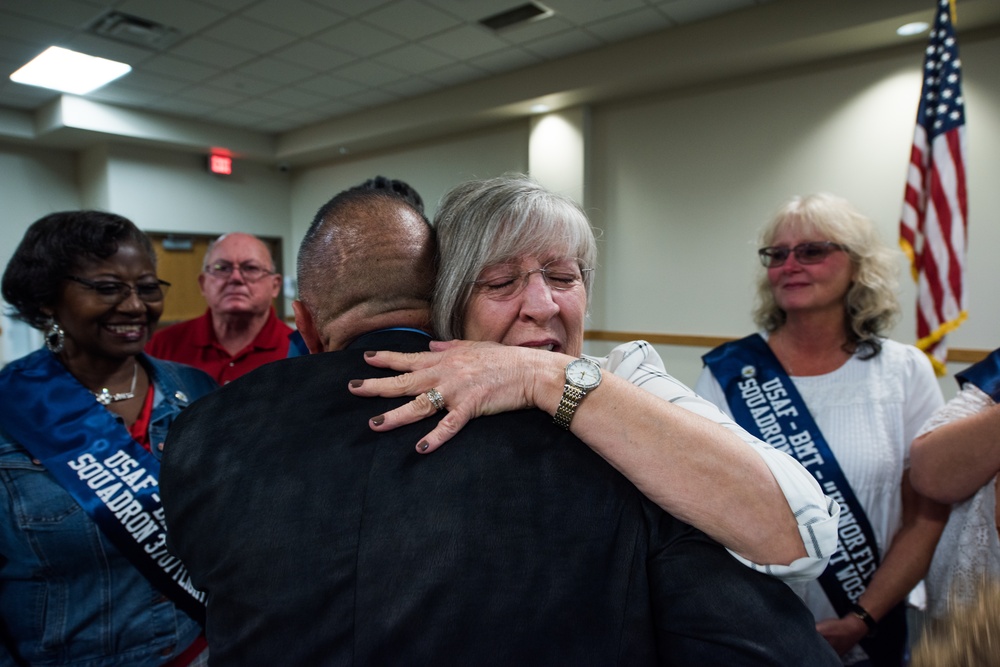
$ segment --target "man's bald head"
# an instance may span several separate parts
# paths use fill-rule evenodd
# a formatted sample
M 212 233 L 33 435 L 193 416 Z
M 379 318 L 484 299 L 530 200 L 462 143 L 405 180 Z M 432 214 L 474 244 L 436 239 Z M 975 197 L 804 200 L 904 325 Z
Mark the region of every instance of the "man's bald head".
M 358 335 L 389 326 L 427 327 L 434 276 L 435 241 L 433 231 L 421 213 L 399 197 L 379 191 L 344 191 L 319 210 L 300 247 L 297 272 L 300 306 L 307 310 L 323 350 L 339 349 Z M 306 327 L 299 326 L 309 343 Z

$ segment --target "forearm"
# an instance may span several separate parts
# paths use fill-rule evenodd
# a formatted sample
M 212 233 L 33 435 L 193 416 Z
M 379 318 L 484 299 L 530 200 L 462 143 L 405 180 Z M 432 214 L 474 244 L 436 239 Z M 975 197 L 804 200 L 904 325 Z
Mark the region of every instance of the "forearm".
M 880 619 L 902 600 L 926 574 L 941 534 L 947 521 L 950 509 L 947 505 L 943 505 L 922 497 L 917 497 L 912 490 L 909 501 L 913 506 L 911 517 L 904 514 L 904 523 L 893 539 L 880 565 L 859 602 L 876 620 Z
M 756 563 L 786 564 L 807 555 L 796 522 L 785 495 L 761 456 L 732 432 L 718 424 L 656 396 L 615 375 L 606 373 L 601 385 L 583 400 L 571 424 L 571 431 L 629 479 L 651 500 L 674 516 L 702 530 L 725 547 Z M 564 387 L 561 367 L 556 364 L 541 387 L 536 380 L 534 395 L 536 406 L 553 415 Z
M 912 479 L 915 488 L 929 497 L 943 503 L 955 503 L 968 498 L 995 476 L 1000 468 L 1000 405 L 995 404 L 980 412 L 941 426 L 917 438 L 912 445 L 911 458 Z
M 865 591 L 857 603 L 877 621 L 883 619 L 889 611 L 901 602 L 926 573 L 937 542 L 947 519 L 949 508 L 926 499 L 917 497 L 904 477 L 903 489 L 903 525 L 894 537 L 880 565 L 873 575 Z M 868 625 L 854 613 L 847 613 L 841 618 L 819 619 L 816 628 L 841 655 L 848 651 L 869 633 Z

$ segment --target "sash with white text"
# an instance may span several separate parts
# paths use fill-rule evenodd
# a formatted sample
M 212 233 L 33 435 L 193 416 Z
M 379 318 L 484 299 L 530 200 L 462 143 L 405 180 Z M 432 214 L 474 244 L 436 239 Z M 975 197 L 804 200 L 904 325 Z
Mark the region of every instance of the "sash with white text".
M 721 345 L 702 357 L 723 389 L 735 421 L 758 438 L 791 455 L 817 479 L 825 493 L 841 505 L 837 548 L 819 581 L 838 615 L 845 616 L 864 592 L 880 560 L 875 536 L 867 517 L 823 435 L 789 376 L 761 336 L 754 334 L 745 338 Z M 877 635 L 861 642 L 873 664 L 900 664 L 896 658 L 905 643 L 905 616 L 901 605 L 880 621 Z
M 49 350 L 43 349 L 7 365 L 0 373 L 0 425 L 51 473 L 56 480 L 88 514 L 104 534 L 148 580 L 193 619 L 204 624 L 204 594 L 193 587 L 183 563 L 167 551 L 164 515 L 158 492 L 159 461 L 134 440 L 128 432 L 62 365 Z
M 967 382 L 973 384 L 985 393 L 991 396 L 996 402 L 1000 403 L 1000 349 L 997 349 L 981 361 L 955 376 L 960 386 Z

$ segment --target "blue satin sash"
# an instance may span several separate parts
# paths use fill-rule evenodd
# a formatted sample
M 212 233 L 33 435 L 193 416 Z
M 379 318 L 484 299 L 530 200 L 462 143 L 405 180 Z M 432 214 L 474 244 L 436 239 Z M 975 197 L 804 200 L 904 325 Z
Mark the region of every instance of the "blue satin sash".
M 103 533 L 136 568 L 146 578 L 188 615 L 203 624 L 205 595 L 194 588 L 183 564 L 167 551 L 164 515 L 158 492 L 159 461 L 134 440 L 124 426 L 117 422 L 113 414 L 95 401 L 94 396 L 71 375 L 52 353 L 43 348 L 0 369 L 0 425 L 53 475 L 56 480 L 87 513 Z
M 703 359 L 723 389 L 735 421 L 751 433 L 795 458 L 816 478 L 825 493 L 841 505 L 841 514 L 838 529 L 838 548 L 819 581 L 836 612 L 841 616 L 846 615 L 864 592 L 880 561 L 877 544 L 871 524 L 823 435 L 794 384 L 761 335 L 754 334 L 740 340 L 724 344 L 704 355 Z M 861 641 L 873 664 L 893 664 L 894 657 L 881 658 L 886 649 L 893 654 L 905 644 L 905 615 L 900 606 L 880 621 L 878 638 Z
M 986 358 L 970 367 L 963 372 L 956 375 L 956 379 L 961 387 L 966 382 L 974 385 L 993 398 L 996 402 L 1000 403 L 1000 348 L 989 354 Z

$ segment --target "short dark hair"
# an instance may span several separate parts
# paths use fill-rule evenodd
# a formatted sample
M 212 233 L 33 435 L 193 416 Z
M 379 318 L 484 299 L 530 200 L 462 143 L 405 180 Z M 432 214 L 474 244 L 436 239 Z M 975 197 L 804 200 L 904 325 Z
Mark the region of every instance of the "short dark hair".
M 303 264 L 302 253 L 310 254 L 317 242 L 317 237 L 321 232 L 328 218 L 337 211 L 354 206 L 362 207 L 372 202 L 379 201 L 392 196 L 385 188 L 367 187 L 359 185 L 340 192 L 328 201 L 318 210 L 300 245 L 298 265 Z M 423 212 L 422 208 L 415 206 L 407 197 L 401 197 L 429 225 L 430 224 Z M 367 183 L 376 179 L 370 179 Z
M 423 199 L 415 189 L 404 181 L 397 179 L 390 179 L 383 176 L 379 175 L 357 186 L 352 187 L 350 190 L 377 190 L 390 192 L 403 198 L 415 208 L 419 213 L 424 214 L 424 206 Z
M 297 264 L 298 297 L 311 311 L 319 327 L 325 327 L 348 309 L 362 305 L 373 313 L 388 312 L 397 308 L 429 307 L 434 277 L 435 234 L 425 217 L 405 199 L 383 190 L 353 188 L 337 194 L 318 211 L 299 248 Z
M 88 261 L 101 261 L 115 254 L 123 243 L 133 243 L 146 252 L 155 266 L 156 256 L 149 238 L 128 219 L 112 213 L 90 210 L 54 212 L 37 220 L 29 227 L 5 269 L 2 280 L 2 297 L 12 308 L 11 316 L 39 329 L 46 328 L 50 319 L 41 309 L 53 306 L 59 298 L 64 277 Z

